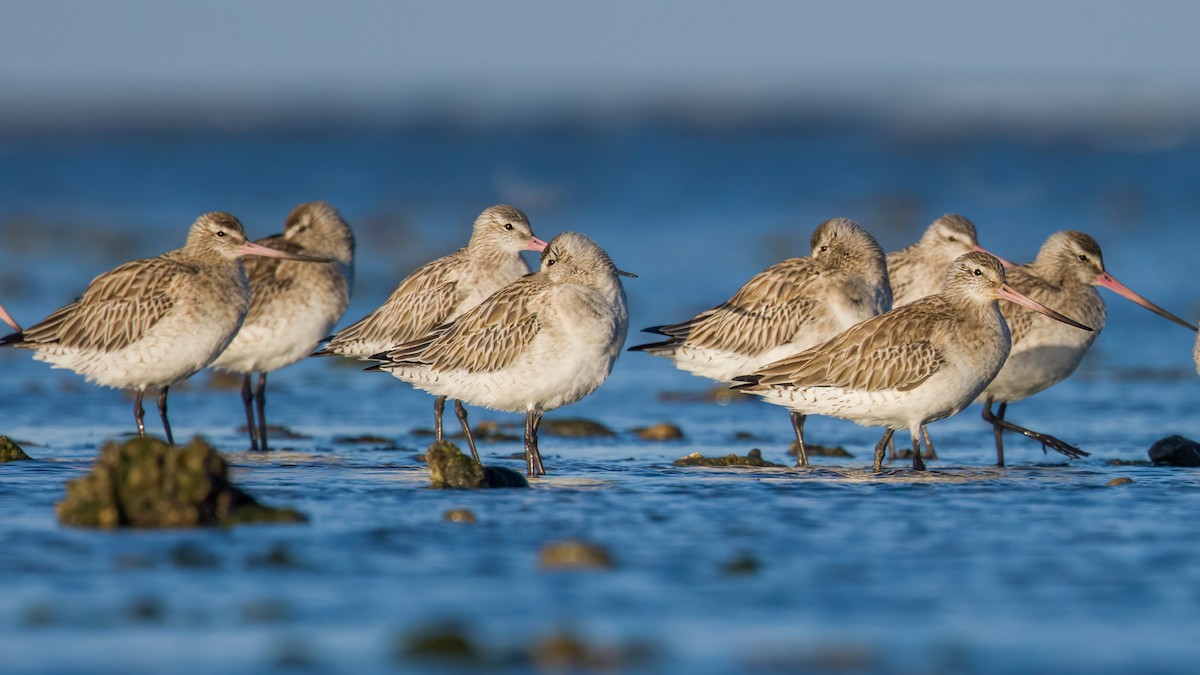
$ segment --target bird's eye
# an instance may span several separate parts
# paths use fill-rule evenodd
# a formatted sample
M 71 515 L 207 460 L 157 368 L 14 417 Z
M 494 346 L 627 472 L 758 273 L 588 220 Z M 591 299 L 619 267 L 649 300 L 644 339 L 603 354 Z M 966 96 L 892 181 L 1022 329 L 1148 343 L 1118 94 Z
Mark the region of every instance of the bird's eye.
M 546 261 L 546 265 L 549 266 L 547 267 L 552 266 L 556 263 L 556 259 L 552 258 L 551 258 Z
M 511 223 L 507 223 L 504 225 L 504 229 L 510 231 L 514 229 L 514 227 Z
M 977 269 L 974 269 L 973 274 L 976 276 L 982 276 L 982 272 L 979 268 L 975 268 Z
M 826 245 L 822 245 L 824 246 L 819 247 L 819 252 L 825 252 L 830 248 Z
M 948 237 L 948 241 L 953 242 L 957 242 L 957 238 L 956 237 L 951 235 L 951 236 Z
M 1088 260 L 1088 256 L 1084 254 L 1080 254 L 1077 259 L 1082 262 L 1087 262 Z
M 215 233 L 217 237 L 224 237 L 226 236 L 226 232 L 222 230 L 219 230 Z

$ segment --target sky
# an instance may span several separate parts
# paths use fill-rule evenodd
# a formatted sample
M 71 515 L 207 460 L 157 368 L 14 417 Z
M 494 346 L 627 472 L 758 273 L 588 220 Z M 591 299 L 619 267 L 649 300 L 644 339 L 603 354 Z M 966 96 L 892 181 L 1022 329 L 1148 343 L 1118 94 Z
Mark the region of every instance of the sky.
M 1143 99 L 1148 106 L 1193 105 L 1200 78 L 1200 47 L 1194 34 L 1200 23 L 1200 3 L 1172 0 L 1132 3 L 1113 0 L 1010 0 L 994 3 L 935 0 L 912 2 L 813 2 L 694 0 L 686 2 L 509 0 L 505 2 L 446 2 L 219 0 L 196 3 L 131 0 L 5 0 L 0 31 L 0 82 L 10 115 L 80 115 L 93 106 L 159 103 L 273 108 L 300 102 L 334 109 L 372 106 L 417 107 L 437 100 L 523 111 L 567 103 L 579 106 L 689 97 L 751 102 L 820 94 L 861 101 L 902 97 L 913 92 L 959 106 L 999 106 L 1022 94 L 1027 105 L 1066 100 Z

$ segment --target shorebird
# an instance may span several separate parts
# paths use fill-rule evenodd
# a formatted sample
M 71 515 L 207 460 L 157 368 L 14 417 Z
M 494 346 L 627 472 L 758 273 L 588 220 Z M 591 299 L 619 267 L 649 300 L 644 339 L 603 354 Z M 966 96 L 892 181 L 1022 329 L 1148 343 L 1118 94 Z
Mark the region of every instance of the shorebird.
M 242 322 L 250 302 L 250 289 L 240 261 L 243 256 L 253 255 L 319 262 L 325 261 L 285 252 L 247 242 L 241 222 L 228 213 L 215 212 L 203 215 L 192 224 L 185 246 L 152 258 L 131 261 L 96 277 L 79 299 L 63 307 L 29 329 L 2 338 L 0 345 L 33 350 L 35 359 L 50 363 L 52 367 L 69 369 L 102 386 L 136 390 L 134 413 L 139 435 L 144 436 L 142 399 L 146 388 L 159 388 L 158 408 L 168 443 L 174 443 L 167 415 L 168 388 L 208 366 L 231 341 Z
M 1147 300 L 1121 284 L 1106 271 L 1100 247 L 1090 235 L 1076 231 L 1059 231 L 1047 239 L 1033 262 L 1008 271 L 1011 285 L 1038 302 L 1055 307 L 1093 327 L 1095 332 L 1082 333 L 1040 319 L 1018 308 L 1005 307 L 1004 314 L 1012 329 L 1012 352 L 1000 372 L 978 399 L 984 406 L 982 418 L 993 425 L 998 465 L 1004 467 L 1003 430 L 1019 432 L 1073 459 L 1088 454 L 1050 435 L 1033 431 L 1005 420 L 1007 405 L 1031 396 L 1060 382 L 1072 374 L 1104 326 L 1106 319 L 1105 303 L 1095 287 L 1103 286 L 1165 318 L 1194 331 L 1196 327 Z M 992 402 L 999 402 L 997 413 L 992 415 Z
M 678 368 L 726 384 L 733 384 L 736 377 L 819 344 L 854 325 L 890 309 L 892 299 L 884 253 L 873 237 L 853 220 L 838 217 L 821 223 L 811 239 L 811 257 L 787 259 L 770 267 L 750 279 L 729 300 L 682 323 L 643 329 L 670 337 L 665 341 L 636 346 L 630 349 L 671 359 Z M 797 440 L 797 466 L 808 466 L 803 436 L 804 415 L 793 411 L 792 424 Z
M 977 251 L 988 253 L 995 257 L 1006 267 L 1013 267 L 1012 263 L 979 246 L 976 227 L 972 221 L 960 214 L 945 214 L 932 222 L 919 240 L 911 245 L 887 254 L 887 265 L 893 298 L 893 307 L 899 307 L 916 300 L 939 292 L 945 279 L 946 270 L 955 259 L 968 252 Z M 922 428 L 928 459 L 937 459 L 937 454 L 927 431 Z M 894 447 L 891 451 L 894 458 Z
M 332 260 L 325 264 L 253 257 L 243 263 L 251 287 L 251 302 L 243 323 L 235 338 L 212 364 L 216 370 L 243 374 L 242 395 L 252 450 L 268 450 L 268 435 L 265 414 L 265 391 L 268 373 L 291 364 L 310 354 L 341 317 L 349 303 L 353 279 L 354 237 L 351 230 L 332 205 L 322 200 L 297 205 L 287 217 L 283 233 L 260 239 L 255 243 L 275 249 Z M 259 375 L 257 389 L 252 391 L 252 380 L 255 373 Z M 254 411 L 256 406 L 258 417 L 256 425 Z
M 887 254 L 887 266 L 893 299 L 893 307 L 899 307 L 920 298 L 940 292 L 947 268 L 961 255 L 974 251 L 988 253 L 994 256 L 1006 267 L 1013 267 L 1012 263 L 981 247 L 978 242 L 977 231 L 973 222 L 964 216 L 957 214 L 945 214 L 934 221 L 917 242 Z
M 0 307 L 0 320 L 2 320 L 16 331 L 20 333 L 21 328 L 1 304 Z
M 919 432 L 921 425 L 954 415 L 973 401 L 999 371 L 1010 351 L 1010 333 L 996 301 L 1001 298 L 1033 309 L 1086 332 L 1088 328 L 1024 296 L 1005 283 L 1005 271 L 996 258 L 980 251 L 961 255 L 949 268 L 942 291 L 862 322 L 821 345 L 772 364 L 737 379 L 743 383 L 735 387 L 802 414 L 823 414 L 847 419 L 866 426 L 885 426 L 885 434 L 875 448 L 873 469 L 880 472 L 885 448 L 896 429 L 909 429 L 913 449 L 913 470 L 923 470 Z
M 616 268 L 605 251 L 584 234 L 567 231 L 552 239 L 544 251 L 539 271 L 519 278 L 451 323 L 443 325 L 422 338 L 373 357 L 381 363 L 366 370 L 385 371 L 432 394 L 506 412 L 525 413 L 526 472 L 531 476 L 545 474 L 536 436 L 544 413 L 584 398 L 604 382 L 617 359 L 628 330 L 626 297 L 618 275 L 633 276 Z M 465 416 L 459 416 L 464 432 L 468 429 Z
M 336 355 L 364 359 L 425 336 L 434 329 L 460 316 L 509 283 L 531 271 L 521 255 L 522 251 L 544 251 L 547 243 L 534 236 L 526 215 L 516 207 L 498 204 L 486 209 L 475 220 L 472 236 L 466 246 L 453 253 L 426 264 L 401 281 L 384 304 L 363 318 L 332 336 L 326 346 L 313 355 L 319 356 Z M 435 440 L 442 440 L 445 396 L 437 395 L 434 402 Z M 455 401 L 455 412 L 465 429 L 466 412 L 460 401 Z M 468 441 L 477 462 L 479 459 L 468 431 Z

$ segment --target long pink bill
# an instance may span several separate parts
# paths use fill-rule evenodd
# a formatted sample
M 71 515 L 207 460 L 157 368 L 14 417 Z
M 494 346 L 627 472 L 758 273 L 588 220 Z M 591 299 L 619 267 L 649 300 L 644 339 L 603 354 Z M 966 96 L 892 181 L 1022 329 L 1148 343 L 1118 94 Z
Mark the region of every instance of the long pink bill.
M 242 253 L 246 255 L 256 255 L 266 257 L 271 257 L 297 261 L 321 263 L 328 263 L 334 261 L 329 258 L 324 258 L 308 256 L 290 253 L 267 247 L 252 242 L 248 242 L 242 246 Z
M 1013 268 L 1017 266 L 1016 264 L 1006 259 L 999 256 L 992 252 L 977 245 L 973 250 L 976 251 L 985 253 L 997 259 L 1004 268 Z
M 1053 310 L 1025 296 L 1007 284 L 1003 284 L 998 294 L 998 297 L 1015 303 L 1071 326 L 1091 332 L 1093 329 Z
M 1108 272 L 1101 272 L 1093 283 L 1107 288 L 1166 319 L 1185 327 L 1193 331 L 1197 331 L 1197 327 L 1161 308 L 1128 288 L 1116 280 Z
M 0 306 L 0 319 L 13 328 L 18 333 L 22 331 L 21 327 L 16 322 L 6 311 L 3 306 Z
M 534 236 L 532 236 L 525 250 L 540 252 L 543 252 L 548 245 L 548 243 Z

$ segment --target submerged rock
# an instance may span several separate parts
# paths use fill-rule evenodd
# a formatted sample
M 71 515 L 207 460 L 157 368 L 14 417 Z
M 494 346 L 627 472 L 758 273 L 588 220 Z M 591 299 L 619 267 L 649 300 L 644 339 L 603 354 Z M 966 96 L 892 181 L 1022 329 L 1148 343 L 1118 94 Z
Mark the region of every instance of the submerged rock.
M 518 487 L 528 487 L 528 482 L 520 473 L 503 467 L 481 466 L 474 459 L 463 454 L 457 446 L 446 440 L 434 442 L 425 453 L 425 459 L 428 464 L 432 486 L 438 489 L 468 489 Z
M 32 458 L 27 455 L 24 450 L 7 436 L 0 436 L 0 463 L 15 461 L 31 460 Z
M 476 517 L 472 511 L 464 508 L 457 508 L 446 511 L 443 516 L 443 520 L 451 522 L 468 523 L 477 523 Z
M 636 429 L 635 432 L 642 440 L 660 441 L 677 440 L 684 438 L 683 432 L 677 425 L 669 423 L 659 423 L 648 427 Z
M 784 466 L 763 459 L 760 449 L 751 449 L 747 456 L 739 456 L 732 453 L 723 457 L 705 457 L 698 452 L 694 452 L 673 462 L 673 466 L 713 466 L 717 467 L 738 466 L 771 467 L 780 467 Z
M 610 569 L 614 567 L 613 559 L 603 547 L 587 541 L 574 539 L 546 543 L 539 553 L 539 565 L 544 569 Z
M 1127 485 L 1135 483 L 1132 478 L 1126 477 L 1119 477 L 1111 480 L 1106 483 L 1106 485 L 1111 487 Z
M 57 517 L 62 524 L 86 527 L 115 528 L 122 527 L 163 528 L 209 526 L 227 526 L 252 523 L 294 523 L 307 521 L 304 515 L 291 509 L 264 506 L 229 482 L 226 461 L 209 445 L 198 437 L 185 447 L 173 447 L 156 438 L 136 438 L 123 442 L 109 441 L 102 448 L 88 475 L 69 482 L 65 499 L 56 505 Z
M 418 628 L 397 640 L 396 657 L 401 660 L 434 661 L 465 666 L 484 662 L 484 655 L 462 627 L 455 623 L 444 622 Z
M 1162 439 L 1156 442 L 1150 447 L 1148 452 L 1150 460 L 1157 465 L 1162 465 L 1182 467 L 1200 467 L 1200 444 L 1181 436 L 1174 435 Z
M 840 457 L 851 458 L 854 456 L 841 446 L 828 446 L 806 443 L 805 448 L 807 457 L 825 456 L 823 457 Z M 787 453 L 792 456 L 797 456 L 798 452 L 798 445 L 794 440 L 789 447 Z M 908 455 L 911 457 L 911 450 Z
M 612 437 L 616 435 L 614 431 L 599 422 L 580 418 L 567 418 L 553 419 L 543 418 L 539 428 L 539 434 L 566 437 Z

